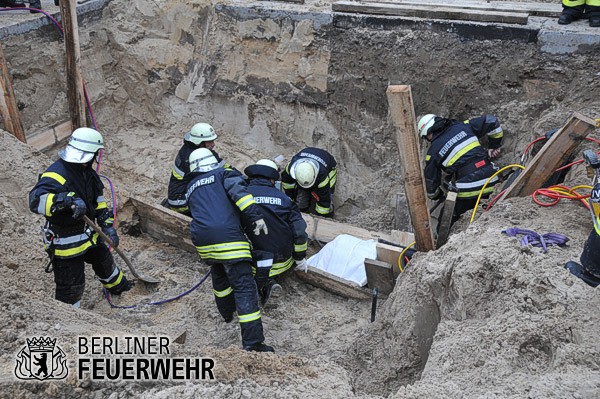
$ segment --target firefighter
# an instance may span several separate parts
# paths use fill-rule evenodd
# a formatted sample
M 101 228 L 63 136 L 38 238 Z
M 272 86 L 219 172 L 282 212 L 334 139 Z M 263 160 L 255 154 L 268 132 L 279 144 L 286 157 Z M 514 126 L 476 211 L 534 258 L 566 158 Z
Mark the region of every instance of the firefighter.
M 306 271 L 307 265 L 305 260 L 307 245 L 306 223 L 302 217 L 297 205 L 286 195 L 275 187 L 275 182 L 279 180 L 280 176 L 277 165 L 272 160 L 262 159 L 247 167 L 244 172 L 248 178 L 248 189 L 261 209 L 264 218 L 269 228 L 269 236 L 253 235 L 249 228 L 245 231 L 252 244 L 253 250 L 260 250 L 272 253 L 274 257 L 272 265 L 258 261 L 255 273 L 255 279 L 258 287 L 261 303 L 263 307 L 271 296 L 276 297 L 281 294 L 282 287 L 276 282 L 276 278 L 295 266 L 301 270 Z
M 97 223 L 117 247 L 119 242 L 118 234 L 113 225 L 113 212 L 109 210 L 103 195 L 104 186 L 92 165 L 100 150 L 104 148 L 103 138 L 99 132 L 89 128 L 78 128 L 72 134 L 67 146 L 59 152 L 60 159 L 53 163 L 41 176 L 29 195 L 29 206 L 32 212 L 45 216 L 44 240 L 53 270 L 56 285 L 55 298 L 79 308 L 85 285 L 84 269 L 85 263 L 90 263 L 95 273 L 105 288 L 112 294 L 118 295 L 131 289 L 132 285 L 113 261 L 113 257 L 105 243 L 82 219 L 85 214 Z
M 462 122 L 437 116 L 433 114 L 427 114 L 419 119 L 418 126 L 419 136 L 431 143 L 426 156 L 424 172 L 428 197 L 433 200 L 443 200 L 445 195 L 442 186 L 442 174 L 446 174 L 445 183 L 448 188 L 458 192 L 452 222 L 456 222 L 464 212 L 474 208 L 479 194 L 485 183 L 498 169 L 490 160 L 500 155 L 503 135 L 503 131 L 497 118 L 491 115 L 486 115 Z M 481 198 L 488 198 L 494 189 L 494 185 L 500 180 L 496 176 L 488 183 Z M 485 151 L 479 140 L 487 136 L 489 150 Z
M 238 320 L 240 324 L 243 348 L 248 351 L 273 352 L 273 348 L 265 344 L 256 284 L 252 275 L 252 253 L 243 228 L 252 226 L 252 235 L 268 234 L 268 229 L 260 210 L 252 195 L 248 192 L 241 173 L 232 169 L 221 166 L 212 152 L 205 147 L 192 151 L 189 160 L 191 174 L 186 193 L 187 202 L 193 219 L 190 226 L 191 238 L 202 260 L 211 265 L 212 281 L 217 308 L 226 323 L 233 321 L 233 313 L 237 311 Z
M 576 20 L 583 18 L 589 18 L 589 27 L 600 27 L 600 0 L 562 0 L 563 10 L 557 22 L 562 25 L 567 25 Z
M 314 211 L 317 215 L 330 218 L 334 217 L 333 195 L 337 178 L 336 161 L 333 156 L 323 149 L 308 147 L 296 154 L 286 166 L 281 175 L 283 190 L 292 200 L 296 202 L 301 212 L 308 212 L 311 207 L 311 203 L 314 203 Z
M 196 123 L 184 137 L 183 144 L 176 157 L 173 165 L 168 188 L 168 199 L 162 202 L 164 206 L 180 213 L 191 216 L 185 198 L 186 189 L 190 179 L 189 155 L 196 149 L 201 148 L 205 148 L 209 149 L 218 161 L 222 163 L 222 160 L 214 149 L 217 136 L 213 127 L 207 123 Z
M 597 287 L 600 283 L 600 174 L 593 188 L 589 199 L 589 203 L 592 216 L 593 227 L 583 248 L 580 258 L 581 264 L 572 261 L 568 262 L 565 266 L 572 274 L 578 277 L 587 284 L 593 287 Z

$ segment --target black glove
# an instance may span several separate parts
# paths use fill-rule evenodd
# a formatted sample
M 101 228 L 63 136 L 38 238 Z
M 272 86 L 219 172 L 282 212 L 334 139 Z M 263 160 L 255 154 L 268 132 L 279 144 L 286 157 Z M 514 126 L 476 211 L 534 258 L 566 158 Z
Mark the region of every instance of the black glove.
M 119 237 L 115 228 L 111 226 L 112 227 L 106 227 L 102 228 L 102 231 L 110 238 L 113 243 L 113 247 L 118 247 L 119 243 Z
M 85 214 L 86 214 L 87 208 L 85 202 L 80 198 L 75 197 L 72 201 L 71 210 L 72 208 L 72 217 L 77 220 L 82 219 Z
M 444 198 L 444 193 L 439 187 L 433 195 L 428 195 L 431 200 L 436 201 L 440 200 Z

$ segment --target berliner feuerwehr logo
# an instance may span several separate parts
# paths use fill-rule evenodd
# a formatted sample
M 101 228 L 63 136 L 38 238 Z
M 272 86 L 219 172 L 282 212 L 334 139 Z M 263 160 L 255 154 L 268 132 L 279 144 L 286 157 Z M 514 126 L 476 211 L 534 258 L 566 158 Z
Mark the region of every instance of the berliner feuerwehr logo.
M 27 380 L 38 379 L 36 380 L 65 379 L 68 373 L 68 368 L 66 362 L 66 356 L 62 349 L 56 345 L 56 339 L 52 339 L 48 337 L 43 337 L 35 338 L 26 340 L 28 345 L 23 347 L 17 355 L 16 360 L 15 374 L 17 378 Z

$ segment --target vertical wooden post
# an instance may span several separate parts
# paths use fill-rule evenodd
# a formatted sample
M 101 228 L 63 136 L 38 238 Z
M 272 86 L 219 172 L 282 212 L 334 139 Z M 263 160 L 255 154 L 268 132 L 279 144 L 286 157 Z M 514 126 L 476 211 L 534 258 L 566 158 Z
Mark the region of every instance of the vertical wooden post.
M 416 129 L 416 122 L 410 85 L 390 85 L 387 90 L 388 106 L 390 116 L 397 133 L 397 143 L 404 176 L 406 197 L 415 237 L 417 250 L 428 251 L 434 249 L 434 241 L 431 226 L 431 216 L 427 204 L 427 199 L 418 141 L 418 135 Z
M 0 45 L 0 88 L 2 91 L 2 95 L 0 95 L 0 116 L 2 116 L 6 130 L 22 142 L 26 144 L 26 138 L 21 119 L 19 110 L 16 101 L 9 73 L 6 59 L 1 44 Z
M 87 126 L 85 100 L 82 78 L 80 67 L 80 48 L 78 32 L 78 25 L 76 7 L 76 0 L 60 0 L 60 7 L 64 32 L 66 54 L 67 98 L 68 96 L 70 115 L 73 129 Z

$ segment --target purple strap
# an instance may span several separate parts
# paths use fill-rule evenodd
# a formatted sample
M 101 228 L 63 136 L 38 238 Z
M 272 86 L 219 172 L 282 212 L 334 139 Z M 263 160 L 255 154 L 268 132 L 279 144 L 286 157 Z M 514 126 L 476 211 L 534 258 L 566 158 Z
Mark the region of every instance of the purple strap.
M 517 228 L 508 228 L 508 229 L 501 231 L 511 237 L 515 237 L 520 234 L 524 236 L 520 238 L 520 244 L 524 246 L 529 245 L 542 248 L 543 253 L 547 253 L 547 247 L 551 245 L 557 245 L 561 247 L 565 245 L 569 240 L 566 236 L 556 233 L 547 233 L 542 235 L 532 230 Z

